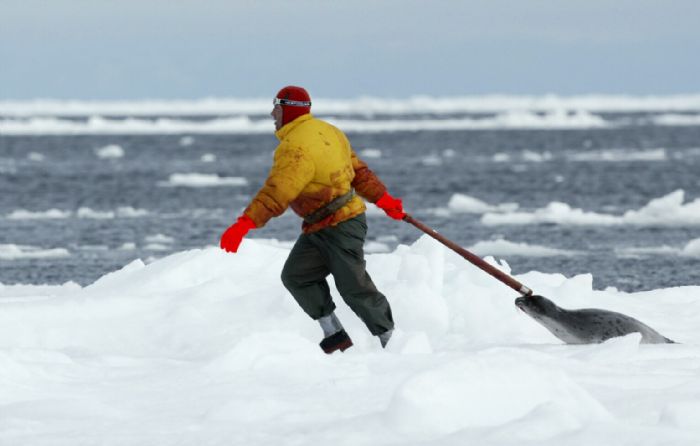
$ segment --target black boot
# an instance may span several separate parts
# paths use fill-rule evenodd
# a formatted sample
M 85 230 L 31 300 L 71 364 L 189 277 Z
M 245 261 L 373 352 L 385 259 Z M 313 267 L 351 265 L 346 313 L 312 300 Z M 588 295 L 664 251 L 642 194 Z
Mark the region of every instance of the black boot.
M 344 330 L 341 330 L 332 335 L 325 338 L 321 341 L 320 346 L 326 354 L 330 354 L 338 350 L 342 352 L 351 347 L 353 344 L 351 339 Z

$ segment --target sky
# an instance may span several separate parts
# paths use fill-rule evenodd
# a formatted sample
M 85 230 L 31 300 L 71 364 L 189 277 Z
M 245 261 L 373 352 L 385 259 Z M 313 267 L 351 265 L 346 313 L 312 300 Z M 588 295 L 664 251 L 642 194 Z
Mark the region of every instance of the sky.
M 0 0 L 0 100 L 45 98 L 66 99 L 190 99 L 206 97 L 271 97 L 285 84 L 303 85 L 315 96 L 342 98 L 366 95 L 393 98 L 422 94 L 440 96 L 491 94 L 679 94 L 700 92 L 700 3 L 696 0 L 494 0 L 486 1 L 428 0 L 262 0 Z

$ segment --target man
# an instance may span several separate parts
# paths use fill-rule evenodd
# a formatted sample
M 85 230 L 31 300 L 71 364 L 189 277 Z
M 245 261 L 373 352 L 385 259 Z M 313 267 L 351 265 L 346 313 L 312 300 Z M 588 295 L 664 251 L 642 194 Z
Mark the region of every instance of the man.
M 364 203 L 361 197 L 379 206 L 392 218 L 400 220 L 405 216 L 401 201 L 389 195 L 383 183 L 354 153 L 345 134 L 334 126 L 313 117 L 310 112 L 311 102 L 309 94 L 302 87 L 286 86 L 276 95 L 271 115 L 275 120 L 276 135 L 280 142 L 275 151 L 273 165 L 266 182 L 236 222 L 222 234 L 220 246 L 228 252 L 236 252 L 243 238 L 250 229 L 263 227 L 269 219 L 281 215 L 289 206 L 303 219 L 302 232 L 291 251 L 281 274 L 282 282 L 305 312 L 320 323 L 324 337 L 319 346 L 328 354 L 338 350 L 343 351 L 352 346 L 352 341 L 334 313 L 335 305 L 332 300 L 326 277 L 332 273 L 339 292 L 346 303 L 385 347 L 391 336 L 394 325 L 390 306 L 385 296 L 378 291 L 365 269 L 363 246 L 367 230 Z

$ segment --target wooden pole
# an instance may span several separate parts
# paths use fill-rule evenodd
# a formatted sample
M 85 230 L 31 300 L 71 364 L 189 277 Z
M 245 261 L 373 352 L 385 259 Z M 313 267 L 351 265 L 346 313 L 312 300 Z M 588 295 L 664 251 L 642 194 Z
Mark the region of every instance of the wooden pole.
M 449 248 L 464 258 L 471 263 L 489 274 L 524 296 L 529 296 L 533 294 L 532 290 L 507 274 L 488 263 L 478 256 L 472 253 L 446 238 L 433 229 L 407 214 L 404 218 L 405 221 L 411 224 Z

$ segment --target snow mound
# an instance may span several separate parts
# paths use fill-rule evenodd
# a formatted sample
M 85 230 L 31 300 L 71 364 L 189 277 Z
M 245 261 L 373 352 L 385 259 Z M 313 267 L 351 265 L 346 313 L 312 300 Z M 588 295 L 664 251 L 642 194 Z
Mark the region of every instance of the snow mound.
M 486 225 L 519 225 L 542 224 L 607 226 L 618 225 L 645 226 L 695 226 L 700 225 L 700 198 L 684 204 L 685 191 L 677 190 L 664 196 L 650 200 L 648 204 L 637 210 L 630 210 L 621 215 L 612 215 L 586 211 L 574 208 L 563 202 L 553 202 L 544 208 L 537 209 L 531 212 L 524 211 L 500 213 L 487 213 L 482 216 L 481 222 Z
M 509 356 L 487 352 L 461 359 L 413 376 L 399 387 L 388 410 L 391 425 L 402 433 L 421 436 L 445 435 L 469 428 L 492 427 L 505 425 L 527 415 L 541 406 L 554 405 L 561 411 L 578 420 L 578 427 L 591 419 L 604 420 L 611 417 L 600 403 L 560 370 L 551 370 L 534 361 L 527 355 L 522 355 L 515 352 Z M 507 400 L 509 404 L 501 404 Z
M 57 286 L 0 286 L 0 403 L 3 413 L 0 437 L 14 444 L 39 445 L 52 437 L 52 444 L 286 444 L 290 439 L 298 444 L 387 445 L 423 442 L 435 444 L 600 444 L 601 435 L 629 443 L 694 445 L 699 431 L 694 417 L 700 392 L 700 378 L 693 372 L 700 358 L 700 287 L 682 287 L 628 294 L 614 290 L 594 291 L 590 274 L 568 277 L 531 271 L 516 278 L 566 308 L 603 308 L 637 317 L 681 345 L 640 345 L 634 334 L 598 345 L 566 346 L 512 304 L 517 294 L 426 235 L 411 245 L 400 245 L 392 252 L 366 255 L 368 272 L 391 303 L 398 328 L 385 351 L 330 285 L 338 315 L 356 345 L 342 354 L 325 355 L 318 346 L 322 331 L 303 312 L 278 279 L 290 248 L 289 243 L 245 238 L 237 254 L 228 254 L 215 247 L 183 251 L 146 264 L 138 259 L 83 288 L 73 283 Z M 509 264 L 486 257 L 486 261 L 509 274 Z M 167 235 L 145 236 L 151 242 L 168 243 Z

